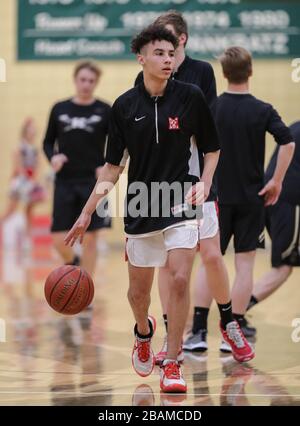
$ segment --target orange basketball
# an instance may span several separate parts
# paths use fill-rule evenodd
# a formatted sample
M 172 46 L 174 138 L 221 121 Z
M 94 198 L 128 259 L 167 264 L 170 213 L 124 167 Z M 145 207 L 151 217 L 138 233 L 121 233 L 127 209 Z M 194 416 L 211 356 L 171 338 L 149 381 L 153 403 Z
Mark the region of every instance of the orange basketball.
M 77 266 L 69 265 L 64 265 L 52 271 L 46 279 L 44 290 L 46 299 L 49 305 L 57 312 L 68 315 L 73 315 L 79 313 L 88 306 L 89 306 L 93 299 L 94 293 L 94 284 L 89 274 L 83 269 Z

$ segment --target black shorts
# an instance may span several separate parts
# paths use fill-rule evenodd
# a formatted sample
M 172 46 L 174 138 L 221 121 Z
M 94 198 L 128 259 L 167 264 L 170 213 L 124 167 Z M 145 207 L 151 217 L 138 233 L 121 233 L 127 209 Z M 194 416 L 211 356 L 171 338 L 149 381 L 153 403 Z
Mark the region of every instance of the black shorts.
M 234 245 L 235 253 L 248 252 L 256 249 L 261 234 L 263 234 L 264 220 L 264 205 L 261 203 L 254 203 L 250 204 L 237 204 L 235 205 L 219 204 L 219 215 L 220 237 L 222 254 L 225 254 L 227 248 L 232 236 L 234 237 Z
M 93 180 L 74 182 L 58 180 L 55 182 L 53 210 L 51 232 L 57 232 L 66 231 L 70 230 L 79 216 L 91 193 L 97 180 Z M 111 218 L 108 216 L 104 217 L 99 217 L 96 212 L 92 216 L 90 225 L 87 231 L 93 231 L 98 229 L 111 227 Z
M 292 205 L 285 201 L 280 200 L 273 206 L 271 206 L 266 209 L 266 226 L 272 242 L 272 247 L 271 262 L 273 267 L 278 267 L 283 265 L 300 266 L 300 205 Z

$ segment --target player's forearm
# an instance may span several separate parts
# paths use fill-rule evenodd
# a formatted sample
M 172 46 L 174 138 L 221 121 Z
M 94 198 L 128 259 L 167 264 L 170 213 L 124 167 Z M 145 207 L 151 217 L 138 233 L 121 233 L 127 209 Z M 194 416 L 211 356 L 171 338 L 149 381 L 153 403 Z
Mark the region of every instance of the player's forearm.
M 213 178 L 218 162 L 219 158 L 220 150 L 212 152 L 210 152 L 205 154 L 204 157 L 204 164 L 203 171 L 201 177 L 201 181 L 211 182 Z
M 43 149 L 46 156 L 49 162 L 51 162 L 51 159 L 54 154 L 54 142 L 56 141 L 51 141 L 47 138 L 46 137 L 43 143 Z
M 101 168 L 100 173 L 95 186 L 90 196 L 83 209 L 83 213 L 92 214 L 96 209 L 97 205 L 101 199 L 105 197 L 117 182 L 121 173 L 123 172 L 124 167 L 117 166 L 107 163 Z
M 271 178 L 277 182 L 282 182 L 285 176 L 287 170 L 293 157 L 294 152 L 295 148 L 295 144 L 296 143 L 292 142 L 291 143 L 284 145 L 280 146 L 280 148 L 278 154 L 276 166 L 273 177 Z

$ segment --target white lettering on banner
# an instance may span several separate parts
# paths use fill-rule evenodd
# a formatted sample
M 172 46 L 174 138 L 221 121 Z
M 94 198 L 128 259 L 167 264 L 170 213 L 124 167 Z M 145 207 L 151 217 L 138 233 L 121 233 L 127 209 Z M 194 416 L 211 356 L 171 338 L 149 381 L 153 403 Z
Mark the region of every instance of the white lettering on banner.
M 284 55 L 289 53 L 288 43 L 289 39 L 288 35 L 281 33 L 270 33 L 252 34 L 237 33 L 226 35 L 222 34 L 218 35 L 194 35 L 190 36 L 187 47 L 190 52 L 201 54 L 211 53 L 212 54 L 218 54 L 227 48 L 233 45 L 239 45 L 249 50 L 253 53 L 264 54 L 271 54 Z
M 300 10 L 298 5 L 289 6 L 284 2 L 268 3 L 237 0 L 18 0 L 19 7 L 18 44 L 18 60 L 33 59 L 37 55 L 36 59 L 55 60 L 74 59 L 89 55 L 112 59 L 134 59 L 130 52 L 130 38 L 153 22 L 164 11 L 171 9 L 181 10 L 190 30 L 190 34 L 187 49 L 188 53 L 196 57 L 211 57 L 219 54 L 230 45 L 240 45 L 248 49 L 257 57 L 299 57 L 299 43 L 300 35 L 298 21 Z M 300 74 L 297 65 L 292 65 L 291 75 L 292 81 L 299 82 Z M 0 81 L 4 80 L 4 67 L 0 71 Z
M 288 13 L 282 10 L 278 10 L 274 11 L 256 11 L 242 12 L 238 15 L 242 27 L 249 28 L 262 28 L 266 29 L 280 28 L 284 29 L 289 27 L 290 19 Z M 226 11 L 188 11 L 183 13 L 185 19 L 186 19 L 190 29 L 209 28 L 229 28 L 231 24 L 230 14 Z M 140 28 L 150 23 L 158 17 L 160 13 L 152 11 L 146 12 L 139 11 L 137 12 L 127 12 L 120 17 L 125 28 Z
M 91 31 L 103 31 L 107 28 L 108 24 L 108 19 L 102 15 L 90 13 L 91 14 L 86 14 L 84 18 L 83 17 L 84 28 Z
M 118 40 L 106 41 L 108 42 L 102 41 L 91 41 L 87 39 L 79 39 L 77 42 L 77 52 L 80 56 L 97 55 L 114 55 L 123 54 L 125 51 L 125 45 L 122 41 Z
M 47 57 L 56 56 L 65 56 L 76 55 L 80 56 L 95 55 L 103 54 L 101 55 L 110 55 L 108 56 L 123 54 L 125 51 L 125 45 L 122 41 L 118 40 L 108 41 L 91 41 L 87 39 L 82 39 L 74 40 L 70 39 L 66 41 L 60 42 L 55 42 L 48 39 L 41 39 L 34 42 L 34 53 L 37 55 L 43 55 Z
M 47 13 L 38 13 L 35 17 L 35 26 L 37 30 L 51 31 L 55 31 L 59 30 L 64 31 L 86 30 L 99 31 L 103 31 L 108 25 L 108 20 L 103 16 L 99 14 L 88 13 L 82 17 L 53 17 Z
M 240 12 L 238 16 L 242 27 L 260 28 L 267 29 L 283 29 L 288 28 L 290 23 L 290 19 L 289 15 L 286 11 L 282 10 L 263 10 L 265 11 L 257 10 L 247 11 Z
M 152 23 L 160 14 L 159 12 L 128 12 L 120 16 L 120 20 L 122 21 L 124 28 L 129 29 L 141 29 Z
M 54 18 L 47 13 L 38 13 L 35 17 L 35 25 L 37 29 L 50 30 L 48 29 L 55 30 L 77 30 L 81 28 L 82 24 L 82 17 L 64 17 Z
M 53 42 L 49 40 L 45 39 L 39 39 L 41 40 L 37 40 L 34 44 L 34 52 L 36 55 L 55 56 L 68 56 L 73 54 L 76 50 L 76 41 L 74 40 L 69 40 L 61 42 Z
M 184 17 L 187 21 L 189 28 L 197 29 L 202 28 L 229 28 L 231 23 L 229 12 L 223 11 L 218 12 L 214 11 L 194 11 L 192 12 L 184 12 Z
M 190 29 L 209 28 L 229 28 L 231 23 L 229 13 L 224 11 L 217 12 L 215 11 L 195 11 L 191 12 L 184 12 L 183 15 L 187 22 Z M 146 12 L 139 11 L 137 12 L 127 12 L 123 14 L 120 18 L 125 28 L 136 29 L 140 29 L 146 26 L 154 21 L 161 13 L 152 11 Z

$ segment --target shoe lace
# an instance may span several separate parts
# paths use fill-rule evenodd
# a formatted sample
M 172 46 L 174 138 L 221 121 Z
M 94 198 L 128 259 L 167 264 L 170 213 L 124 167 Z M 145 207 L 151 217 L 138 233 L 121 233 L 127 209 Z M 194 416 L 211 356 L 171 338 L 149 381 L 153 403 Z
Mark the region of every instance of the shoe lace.
M 164 369 L 166 377 L 170 379 L 180 379 L 180 369 L 179 365 L 175 362 L 170 362 L 165 365 Z
M 236 323 L 231 323 L 233 324 L 228 325 L 227 330 L 226 329 L 229 338 L 233 341 L 238 348 L 242 348 L 245 345 L 243 336 L 241 331 L 239 327 Z
M 150 356 L 150 346 L 149 341 L 138 341 L 137 345 L 138 355 L 139 360 L 143 362 L 147 362 Z

